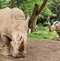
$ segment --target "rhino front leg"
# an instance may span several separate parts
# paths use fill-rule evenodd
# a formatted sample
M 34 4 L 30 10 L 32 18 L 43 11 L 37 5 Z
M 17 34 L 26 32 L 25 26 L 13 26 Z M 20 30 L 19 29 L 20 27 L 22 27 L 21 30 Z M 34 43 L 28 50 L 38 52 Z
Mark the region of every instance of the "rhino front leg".
M 4 48 L 3 55 L 7 56 L 10 55 L 10 43 L 8 39 L 5 35 L 1 35 L 1 38 L 4 45 Z

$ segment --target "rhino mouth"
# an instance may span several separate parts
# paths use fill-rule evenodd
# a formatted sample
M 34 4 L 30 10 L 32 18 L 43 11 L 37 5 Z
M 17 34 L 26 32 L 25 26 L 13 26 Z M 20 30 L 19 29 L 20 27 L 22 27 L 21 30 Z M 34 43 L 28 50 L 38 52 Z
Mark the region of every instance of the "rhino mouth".
M 22 52 L 17 53 L 19 54 L 14 55 L 10 55 L 11 57 L 16 58 L 25 58 L 26 57 L 24 53 Z

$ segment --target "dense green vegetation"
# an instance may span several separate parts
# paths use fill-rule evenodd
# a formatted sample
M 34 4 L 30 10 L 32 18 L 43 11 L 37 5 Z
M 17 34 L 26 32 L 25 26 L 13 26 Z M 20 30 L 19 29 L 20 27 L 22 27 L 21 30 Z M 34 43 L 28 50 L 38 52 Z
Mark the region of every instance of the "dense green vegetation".
M 36 32 L 31 32 L 33 33 L 28 34 L 28 39 L 52 39 L 57 36 L 56 32 L 55 31 L 51 32 L 49 31 L 48 26 L 44 26 L 44 28 L 41 24 L 37 24 L 39 25 L 36 25 Z
M 14 0 L 14 6 L 17 7 L 21 9 L 25 12 L 25 15 L 31 15 L 35 4 L 38 4 L 41 5 L 44 0 Z M 50 1 L 48 1 L 48 3 L 46 4 L 45 8 L 43 9 L 42 12 L 40 13 L 39 17 L 41 17 L 44 18 L 45 16 L 51 16 L 51 15 L 54 15 L 54 14 L 57 15 L 56 10 L 55 10 L 55 6 L 57 5 L 58 6 L 57 8 L 60 13 L 60 9 L 59 8 L 60 8 L 60 4 L 58 4 L 60 2 L 60 0 L 50 0 Z M 0 8 L 4 8 L 4 7 L 10 7 L 11 2 L 10 2 L 11 0 L 0 0 Z M 58 4 L 58 5 L 57 4 Z M 54 11 L 55 11 L 55 12 Z

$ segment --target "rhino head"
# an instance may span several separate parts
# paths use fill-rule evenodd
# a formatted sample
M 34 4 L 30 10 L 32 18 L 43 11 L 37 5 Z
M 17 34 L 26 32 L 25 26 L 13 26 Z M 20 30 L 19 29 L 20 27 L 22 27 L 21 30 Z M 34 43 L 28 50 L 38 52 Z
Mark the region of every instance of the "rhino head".
M 26 51 L 27 36 L 28 26 L 29 18 L 30 20 L 29 15 L 25 21 L 24 20 L 20 21 L 22 20 L 19 20 L 19 25 L 16 26 L 12 32 L 12 39 L 11 43 L 12 47 L 12 55 L 13 57 L 17 57 L 21 55 L 25 55 Z
M 55 28 L 59 26 L 56 25 L 58 25 L 58 21 L 55 22 L 51 25 L 49 27 L 49 31 L 53 31 L 57 29 Z

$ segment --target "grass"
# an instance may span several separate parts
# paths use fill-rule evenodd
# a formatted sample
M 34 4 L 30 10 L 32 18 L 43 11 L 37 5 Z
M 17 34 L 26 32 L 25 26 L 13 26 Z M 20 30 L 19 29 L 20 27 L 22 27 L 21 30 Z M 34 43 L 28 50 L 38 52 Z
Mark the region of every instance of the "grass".
M 44 26 L 43 28 L 43 26 L 39 24 L 40 25 L 36 25 L 36 32 L 31 32 L 33 33 L 28 34 L 28 39 L 51 39 L 55 37 L 57 35 L 55 31 L 51 32 L 49 32 L 48 26 Z

